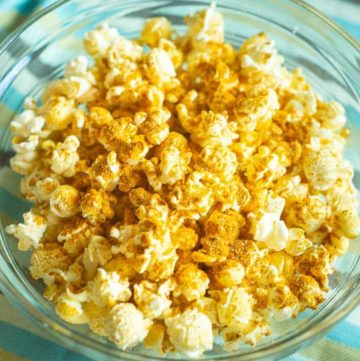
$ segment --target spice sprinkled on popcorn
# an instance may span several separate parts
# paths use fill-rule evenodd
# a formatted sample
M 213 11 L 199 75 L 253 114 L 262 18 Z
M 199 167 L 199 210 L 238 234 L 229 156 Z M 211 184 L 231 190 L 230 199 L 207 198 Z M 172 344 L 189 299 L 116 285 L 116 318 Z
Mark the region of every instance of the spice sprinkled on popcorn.
M 335 101 L 325 102 L 306 81 L 300 69 L 288 70 L 274 43 L 263 33 L 252 36 L 237 49 L 224 41 L 224 20 L 213 4 L 208 8 L 186 17 L 187 31 L 184 35 L 176 34 L 167 18 L 159 17 L 146 20 L 139 39 L 124 39 L 116 29 L 104 24 L 85 34 L 84 47 L 90 57 L 78 56 L 67 65 L 63 78 L 54 81 L 45 89 L 41 104 L 30 98 L 25 101 L 23 112 L 15 117 L 10 126 L 15 154 L 10 163 L 13 170 L 22 175 L 21 194 L 35 205 L 23 216 L 24 222 L 6 227 L 7 232 L 17 238 L 20 251 L 31 251 L 31 276 L 45 283 L 44 297 L 53 303 L 58 316 L 72 324 L 87 324 L 92 331 L 111 340 L 121 349 L 128 350 L 141 343 L 161 353 L 178 352 L 190 357 L 197 357 L 213 348 L 214 336 L 222 336 L 226 350 L 235 350 L 245 343 L 253 345 L 271 332 L 269 323 L 294 317 L 307 308 L 314 309 L 324 300 L 336 257 L 344 254 L 360 232 L 360 222 L 351 166 L 342 156 L 348 133 L 344 108 Z

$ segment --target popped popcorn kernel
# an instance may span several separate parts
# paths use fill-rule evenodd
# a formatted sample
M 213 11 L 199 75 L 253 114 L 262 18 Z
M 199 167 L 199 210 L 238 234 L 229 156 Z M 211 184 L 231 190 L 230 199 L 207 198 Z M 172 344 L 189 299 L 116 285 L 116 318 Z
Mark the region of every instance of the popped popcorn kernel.
M 175 69 L 171 59 L 167 52 L 162 49 L 158 48 L 154 48 L 146 55 L 144 67 L 145 73 L 151 82 L 156 85 L 160 85 L 169 81 L 176 75 Z
M 98 222 L 104 222 L 108 219 L 111 219 L 114 215 L 114 210 L 112 205 L 114 198 L 103 190 L 90 189 L 89 192 L 84 193 L 80 193 L 79 208 L 82 214 L 85 219 L 89 220 L 89 222 L 95 224 Z
M 183 313 L 167 319 L 165 321 L 170 340 L 175 347 L 175 349 L 183 353 L 189 357 L 197 357 L 207 350 L 211 350 L 213 346 L 213 336 L 211 322 L 207 316 L 195 309 L 193 310 L 187 310 Z
M 59 217 L 65 218 L 73 216 L 78 212 L 78 207 L 80 198 L 80 194 L 78 190 L 68 185 L 61 185 L 54 190 L 51 195 L 49 200 L 50 206 L 50 211 L 55 215 Z
M 122 349 L 125 350 L 135 346 L 144 340 L 148 333 L 152 322 L 144 318 L 143 314 L 131 303 L 121 303 L 114 306 L 111 310 L 107 318 L 105 325 L 105 331 L 109 338 Z
M 244 266 L 236 261 L 232 260 L 228 260 L 218 265 L 213 267 L 212 272 L 214 278 L 217 283 L 223 287 L 230 288 L 241 284 L 245 276 L 245 270 Z
M 58 175 L 62 175 L 66 177 L 71 177 L 75 175 L 76 171 L 76 165 L 79 160 L 79 156 L 77 152 L 80 142 L 77 137 L 72 135 L 66 138 L 63 143 L 58 143 L 58 144 L 52 155 L 51 162 L 51 170 Z
M 195 47 L 202 43 L 217 42 L 222 43 L 224 38 L 224 26 L 223 19 L 222 15 L 215 10 L 215 2 L 212 2 L 209 8 L 198 12 L 191 16 L 186 17 L 185 20 L 188 26 L 188 32 L 187 37 L 192 46 Z
M 85 34 L 84 41 L 84 46 L 88 53 L 93 56 L 96 57 L 104 55 L 113 41 L 118 37 L 118 32 L 115 28 L 111 28 L 106 24 L 102 24 L 104 25 L 99 25 L 96 29 L 89 32 Z
M 291 290 L 298 298 L 300 302 L 300 307 L 303 308 L 307 307 L 315 309 L 318 304 L 324 300 L 324 295 L 315 279 L 310 276 L 302 275 L 297 275 L 290 279 L 290 282 L 289 286 Z
M 338 175 L 337 159 L 333 156 L 329 150 L 325 149 L 321 149 L 320 151 L 316 152 L 310 152 L 307 154 L 305 156 L 303 165 L 306 178 L 310 181 L 315 189 L 321 190 L 325 190 L 332 186 L 337 179 Z
M 131 296 L 131 291 L 129 288 L 129 282 L 122 280 L 116 272 L 108 272 L 101 268 L 98 268 L 97 273 L 94 279 L 87 284 L 87 290 L 89 294 L 90 299 L 97 305 L 103 307 L 112 307 L 116 303 L 120 301 L 125 302 L 129 300 Z
M 67 292 L 62 294 L 58 299 L 56 303 L 55 311 L 61 318 L 67 322 L 74 324 L 83 324 L 88 322 L 88 318 L 87 314 L 83 310 L 82 302 L 86 300 L 86 294 L 74 294 L 67 290 Z
M 315 309 L 324 301 L 326 293 L 333 284 L 334 261 L 348 251 L 350 244 L 360 233 L 357 192 L 353 182 L 355 170 L 344 157 L 348 135 L 345 107 L 335 101 L 324 101 L 308 82 L 300 69 L 287 69 L 274 41 L 264 33 L 253 35 L 236 48 L 225 41 L 223 17 L 213 1 L 209 7 L 185 18 L 187 29 L 182 36 L 165 16 L 146 19 L 139 37 L 132 40 L 121 36 L 116 28 L 103 24 L 86 33 L 82 42 L 88 55 L 75 57 L 65 67 L 63 76 L 49 83 L 40 99 L 26 98 L 22 110 L 9 125 L 14 153 L 9 162 L 11 169 L 22 175 L 20 194 L 34 205 L 23 217 L 23 223 L 7 225 L 6 231 L 17 239 L 19 251 L 31 251 L 30 272 L 33 278 L 44 283 L 44 297 L 53 303 L 58 316 L 68 323 L 87 325 L 91 331 L 110 340 L 124 351 L 141 344 L 163 355 L 174 352 L 193 358 L 212 350 L 215 336 L 227 351 L 238 350 L 244 343 L 254 346 L 260 339 L 269 335 L 274 323 L 294 317 L 308 308 Z
M 337 217 L 337 221 L 340 227 L 340 228 L 345 236 L 351 238 L 356 238 L 360 233 L 360 220 L 357 211 L 353 210 L 346 209 L 338 214 Z
M 143 281 L 139 284 L 135 284 L 134 289 L 134 299 L 139 309 L 143 312 L 145 317 L 150 319 L 159 318 L 163 317 L 166 312 L 170 309 L 171 303 L 169 296 L 174 287 L 172 280 L 168 280 L 158 285 L 147 281 Z
M 191 301 L 196 300 L 204 296 L 207 288 L 209 284 L 209 280 L 205 272 L 199 269 L 195 264 L 190 263 L 180 266 L 176 274 L 176 281 L 177 285 L 173 295 L 179 296 L 182 295 L 186 300 Z
M 140 38 L 141 41 L 145 43 L 151 47 L 155 47 L 159 45 L 159 42 L 164 39 L 169 39 L 171 35 L 172 30 L 171 23 L 164 17 L 158 17 L 156 18 L 152 18 L 147 20 L 144 25 Z
M 41 216 L 34 214 L 31 210 L 23 215 L 24 220 L 24 224 L 21 223 L 17 225 L 10 225 L 6 227 L 6 232 L 15 236 L 19 240 L 18 245 L 18 250 L 26 251 L 33 247 L 33 248 L 37 248 L 42 238 L 47 227 L 47 223 L 46 219 Z
M 230 288 L 227 288 L 218 294 L 219 300 L 217 306 L 218 314 L 220 323 L 225 326 L 236 327 L 241 327 L 249 322 L 252 316 L 252 297 L 248 294 L 244 288 L 238 287 L 234 287 Z

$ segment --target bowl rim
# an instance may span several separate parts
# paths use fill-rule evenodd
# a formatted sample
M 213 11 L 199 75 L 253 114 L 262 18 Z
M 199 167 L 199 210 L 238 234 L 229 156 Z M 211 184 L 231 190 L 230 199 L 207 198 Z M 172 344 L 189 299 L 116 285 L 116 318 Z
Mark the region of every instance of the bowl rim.
M 7 252 L 1 246 L 0 251 L 0 288 L 8 299 L 39 327 L 47 329 L 51 338 L 58 342 L 62 346 L 90 357 L 88 351 L 93 351 L 114 358 L 122 358 L 129 361 L 164 360 L 178 361 L 179 358 L 146 355 L 118 349 L 110 349 L 103 343 L 67 328 L 66 323 L 59 319 L 46 315 L 42 309 L 22 293 L 11 281 L 8 275 L 12 276 L 17 272 L 6 262 Z M 352 291 L 356 294 L 353 298 L 343 302 L 334 314 L 325 314 L 315 327 L 309 328 L 294 337 L 287 336 L 282 340 L 274 344 L 267 345 L 260 349 L 248 352 L 219 355 L 205 355 L 200 359 L 207 360 L 235 360 L 242 356 L 248 356 L 247 361 L 265 357 L 267 358 L 276 356 L 280 352 L 289 349 L 297 351 L 306 341 L 311 343 L 310 339 L 322 334 L 344 318 L 360 303 L 360 281 Z M 32 25 L 48 14 L 66 4 L 72 0 L 59 0 L 32 15 L 2 41 L 0 45 L 0 57 L 11 44 L 25 31 Z M 313 6 L 303 0 L 290 0 L 290 5 L 297 5 L 324 22 L 343 38 L 350 46 L 360 53 L 360 43 L 338 24 Z M 2 228 L 0 234 L 2 241 L 5 239 Z M 0 84 L 4 81 L 5 77 L 0 77 Z M 78 346 L 86 347 L 86 353 Z M 26 291 L 25 285 L 20 286 Z M 360 259 L 356 262 L 360 264 Z

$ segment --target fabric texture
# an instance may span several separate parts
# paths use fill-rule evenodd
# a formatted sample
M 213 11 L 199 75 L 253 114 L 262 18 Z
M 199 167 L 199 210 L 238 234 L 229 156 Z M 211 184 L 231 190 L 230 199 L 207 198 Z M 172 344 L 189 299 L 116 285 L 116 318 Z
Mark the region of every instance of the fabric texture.
M 0 361 L 90 361 L 89 359 L 74 352 L 68 350 L 50 340 L 43 331 L 36 328 L 19 314 L 0 293 Z M 282 360 L 288 361 L 305 361 L 310 360 L 323 361 L 347 361 L 360 360 L 360 306 L 341 322 L 324 337 L 311 346 Z M 360 2 L 356 0 L 307 0 L 310 4 L 325 13 L 338 23 L 354 37 L 360 40 Z M 42 8 L 51 4 L 55 0 L 0 0 L 0 42 L 31 15 Z M 6 180 L 10 176 L 2 169 L 0 177 L 0 199 L 10 197 L 9 201 L 15 201 L 8 191 L 10 186 Z M 0 213 L 5 212 L 6 202 L 0 202 Z M 0 106 L 0 114 L 4 111 Z

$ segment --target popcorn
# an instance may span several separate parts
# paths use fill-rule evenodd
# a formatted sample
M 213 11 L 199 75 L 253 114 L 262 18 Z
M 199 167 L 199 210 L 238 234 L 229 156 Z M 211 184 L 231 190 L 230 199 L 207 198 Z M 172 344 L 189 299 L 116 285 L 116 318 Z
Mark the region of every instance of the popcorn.
M 214 278 L 219 285 L 226 288 L 230 288 L 241 284 L 245 276 L 245 269 L 243 265 L 233 260 L 228 260 L 224 262 L 213 268 L 212 273 L 214 274 Z
M 134 299 L 139 309 L 143 312 L 145 317 L 150 319 L 159 318 L 163 317 L 164 315 L 169 309 L 171 305 L 171 301 L 169 298 L 170 292 L 173 288 L 172 280 L 167 280 L 158 286 L 154 283 L 143 281 L 139 284 L 135 284 L 134 289 Z
M 13 148 L 16 153 L 10 160 L 10 165 L 13 170 L 18 173 L 24 175 L 28 175 L 37 166 L 38 162 L 38 158 L 39 154 L 37 150 L 39 143 L 39 137 L 36 135 L 30 135 L 27 139 L 23 141 L 19 141 L 16 137 L 13 140 Z
M 180 266 L 176 274 L 176 278 L 177 286 L 173 294 L 176 296 L 182 295 L 186 300 L 191 301 L 196 300 L 204 296 L 207 288 L 209 284 L 209 280 L 205 272 L 197 268 L 195 264 L 190 263 Z
M 116 67 L 114 66 L 122 65 L 126 64 L 127 65 L 132 61 L 136 61 L 141 59 L 143 51 L 142 47 L 138 45 L 134 42 L 127 39 L 121 36 L 117 36 L 111 45 L 107 52 L 107 58 L 111 66 Z
M 172 77 L 175 77 L 176 73 L 172 61 L 167 52 L 162 49 L 158 48 L 153 48 L 147 55 L 145 59 L 145 73 L 149 79 L 152 83 L 160 85 L 167 82 L 171 80 Z
M 105 331 L 108 336 L 117 346 L 123 350 L 125 350 L 133 347 L 144 340 L 147 335 L 152 322 L 150 320 L 144 319 L 143 314 L 131 303 L 121 303 L 114 306 L 111 310 L 105 324 Z
M 320 228 L 322 224 L 326 219 L 328 215 L 329 210 L 325 200 L 319 196 L 312 195 L 292 204 L 289 210 L 286 210 L 286 219 L 287 223 L 301 228 L 307 233 L 313 232 Z
M 81 212 L 83 217 L 91 223 L 95 224 L 98 222 L 104 222 L 108 219 L 111 219 L 114 215 L 114 210 L 112 205 L 114 198 L 103 190 L 90 189 L 89 192 L 84 193 L 80 194 L 79 204 L 79 208 Z
M 65 270 L 70 266 L 71 262 L 70 258 L 62 248 L 61 245 L 55 242 L 48 242 L 44 243 L 40 243 L 34 251 L 31 256 L 31 263 L 30 270 L 31 274 L 34 279 L 39 279 L 48 275 L 55 270 Z
M 131 291 L 129 288 L 129 282 L 122 280 L 116 272 L 108 272 L 101 268 L 98 268 L 95 278 L 87 284 L 87 290 L 89 293 L 90 297 L 95 304 L 102 307 L 110 307 L 114 306 L 118 302 L 126 302 L 130 299 L 131 295 Z
M 340 228 L 345 236 L 351 238 L 355 238 L 359 235 L 360 231 L 360 220 L 357 211 L 350 209 L 348 209 L 341 212 L 337 215 L 337 221 L 340 227 Z
M 10 124 L 10 128 L 14 136 L 19 136 L 25 138 L 31 135 L 38 135 L 42 130 L 45 124 L 45 120 L 43 116 L 39 115 L 36 115 L 35 111 L 31 109 L 27 109 L 15 117 Z
M 112 258 L 111 246 L 108 240 L 102 236 L 92 235 L 89 242 L 87 246 L 84 250 L 83 257 L 83 264 L 85 268 L 87 279 L 92 279 L 95 275 L 97 271 L 98 266 L 105 266 Z
M 80 196 L 79 191 L 75 188 L 68 185 L 61 185 L 54 190 L 51 195 L 49 200 L 50 206 L 50 211 L 54 214 L 59 217 L 65 218 L 73 216 L 78 212 L 78 207 Z
M 51 170 L 58 175 L 62 175 L 66 177 L 71 177 L 75 175 L 76 171 L 76 165 L 79 160 L 79 156 L 77 150 L 80 144 L 79 139 L 75 136 L 68 136 L 63 143 L 59 143 L 54 151 L 52 155 L 51 162 Z
M 113 191 L 119 182 L 121 173 L 121 166 L 117 158 L 116 152 L 112 151 L 104 155 L 99 155 L 91 166 L 87 172 L 94 183 L 102 188 L 107 191 Z
M 255 226 L 254 238 L 256 241 L 265 242 L 267 247 L 274 250 L 279 251 L 285 248 L 287 243 L 289 239 L 289 231 L 284 221 L 280 220 L 280 217 L 285 204 L 285 200 L 280 197 L 272 201 L 277 203 L 272 212 L 264 212 L 260 219 L 258 221 Z
M 211 144 L 205 146 L 202 150 L 200 154 L 200 161 L 201 166 L 212 173 L 217 175 L 225 181 L 230 180 L 237 170 L 237 161 L 235 153 L 231 152 L 229 148 L 223 145 L 219 144 Z
M 159 42 L 165 39 L 169 39 L 172 31 L 171 27 L 171 23 L 166 18 L 162 17 L 152 18 L 147 20 L 144 25 L 140 38 L 140 40 L 146 44 L 151 47 L 155 47 L 159 45 Z
M 222 43 L 224 38 L 224 26 L 223 19 L 221 14 L 215 11 L 215 2 L 212 2 L 208 9 L 197 12 L 194 16 L 190 16 L 186 18 L 188 29 L 187 37 L 191 43 L 193 47 L 196 47 L 202 43 L 217 42 Z
M 286 252 L 291 255 L 294 256 L 298 256 L 303 253 L 307 249 L 312 246 L 312 242 L 310 240 L 306 239 L 304 230 L 300 228 L 292 228 L 290 229 L 289 230 L 289 235 L 288 242 L 285 248 Z
M 34 193 L 35 192 L 37 200 L 44 201 L 49 201 L 52 194 L 60 185 L 60 182 L 56 179 L 52 177 L 46 177 L 46 178 L 38 180 L 36 183 L 35 189 Z
M 227 121 L 226 115 L 203 111 L 199 116 L 196 121 L 197 124 L 192 135 L 192 140 L 203 147 L 208 144 L 217 143 L 224 145 L 230 145 L 234 139 L 238 139 L 238 135 L 231 130 Z
M 235 121 L 237 122 L 239 129 L 244 132 L 249 132 L 253 131 L 260 125 L 271 119 L 275 111 L 279 109 L 278 97 L 275 91 L 271 88 L 262 94 L 258 94 L 255 96 L 240 98 L 234 105 L 233 111 L 235 115 Z
M 31 210 L 23 215 L 24 220 L 24 224 L 10 225 L 6 227 L 6 232 L 15 236 L 19 240 L 18 247 L 19 250 L 26 251 L 33 247 L 33 248 L 37 248 L 42 238 L 47 227 L 46 219 L 41 216 L 34 214 Z
M 89 32 L 85 34 L 84 41 L 84 46 L 87 52 L 95 57 L 101 56 L 105 54 L 111 44 L 119 35 L 116 29 L 110 27 L 106 24 L 102 24 L 104 25 L 99 25 L 96 29 Z
M 327 189 L 333 185 L 336 180 L 338 176 L 338 172 L 337 161 L 331 154 L 329 150 L 325 149 L 321 149 L 320 151 L 316 152 L 311 152 L 305 155 L 303 165 L 306 178 L 312 183 L 314 188 L 323 191 Z
M 355 171 L 343 155 L 349 130 L 343 128 L 346 122 L 345 109 L 337 101 L 325 102 L 306 81 L 300 69 L 288 71 L 273 42 L 263 32 L 245 40 L 239 50 L 224 42 L 224 21 L 213 2 L 210 7 L 185 18 L 189 30 L 183 36 L 176 34 L 167 18 L 160 17 L 146 20 L 139 39 L 127 39 L 105 23 L 85 34 L 84 46 L 90 58 L 80 56 L 67 63 L 63 77 L 50 83 L 43 92 L 41 106 L 32 98 L 24 100 L 24 109 L 10 124 L 15 155 L 10 159 L 10 167 L 22 176 L 20 193 L 34 205 L 19 225 L 9 225 L 6 230 L 18 239 L 18 249 L 32 251 L 30 271 L 33 278 L 45 282 L 44 297 L 54 303 L 58 316 L 72 324 L 87 324 L 91 331 L 109 339 L 124 351 L 141 343 L 159 353 L 178 352 L 195 358 L 213 347 L 214 336 L 219 337 L 225 350 L 236 350 L 244 343 L 255 345 L 261 338 L 270 334 L 270 324 L 295 316 L 307 308 L 315 309 L 324 299 L 335 258 L 347 252 L 350 242 L 360 234 L 357 191 L 352 182 Z
M 170 318 L 166 318 L 165 322 L 170 339 L 176 350 L 184 354 L 189 357 L 193 358 L 197 357 L 207 350 L 211 350 L 213 346 L 213 337 L 211 321 L 209 319 L 206 315 L 194 309 L 195 310 L 187 310 L 183 313 Z
M 220 324 L 241 329 L 244 324 L 248 324 L 252 316 L 252 299 L 250 295 L 246 292 L 244 288 L 238 287 L 234 287 L 230 288 L 227 288 L 219 294 L 219 301 L 217 305 L 218 315 Z
M 188 165 L 190 161 L 191 156 L 190 152 L 183 155 L 179 152 L 179 150 L 174 147 L 173 148 L 169 148 L 165 150 L 161 153 L 161 161 L 159 165 L 159 169 L 161 173 L 160 180 L 161 184 L 175 184 L 179 180 L 187 173 L 188 169 Z
M 346 122 L 345 111 L 342 105 L 334 101 L 327 103 L 323 103 L 321 102 L 316 112 L 315 117 L 323 124 L 324 128 L 333 130 L 338 131 L 343 128 Z
M 284 60 L 282 56 L 279 56 L 274 46 L 275 44 L 274 42 L 269 40 L 265 33 L 261 33 L 251 37 L 244 42 L 241 47 L 239 53 L 239 58 L 242 68 L 246 70 L 253 68 L 258 69 L 261 71 L 278 77 L 281 75 L 282 68 L 282 64 Z
M 67 99 L 63 96 L 57 96 L 53 95 L 54 89 L 50 90 L 52 95 L 48 97 L 44 105 L 46 111 L 45 114 L 45 123 L 48 129 L 52 131 L 57 130 L 63 130 L 67 128 L 72 122 L 74 118 L 75 111 L 74 106 L 74 101 Z
M 290 279 L 290 284 L 289 286 L 291 290 L 298 298 L 301 303 L 301 308 L 308 307 L 314 309 L 318 303 L 323 301 L 324 297 L 323 293 L 320 289 L 318 284 L 315 279 L 309 276 L 303 275 L 297 275 Z
M 83 324 L 88 322 L 88 317 L 84 311 L 82 306 L 82 302 L 86 301 L 86 294 L 74 294 L 67 290 L 67 292 L 63 294 L 58 298 L 55 309 L 56 313 L 65 321 L 73 324 Z

